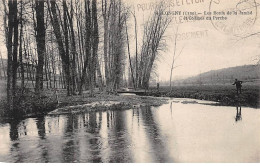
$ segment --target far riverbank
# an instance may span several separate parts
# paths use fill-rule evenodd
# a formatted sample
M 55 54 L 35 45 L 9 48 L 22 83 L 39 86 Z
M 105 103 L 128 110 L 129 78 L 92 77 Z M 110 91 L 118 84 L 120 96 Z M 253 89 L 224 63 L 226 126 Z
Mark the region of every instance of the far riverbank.
M 243 106 L 256 108 L 260 108 L 260 86 L 256 85 L 244 85 L 242 88 L 242 93 L 237 95 L 236 89 L 235 86 L 229 85 L 198 85 L 196 86 L 173 86 L 171 91 L 170 86 L 164 86 L 159 88 L 159 92 L 155 87 L 150 88 L 150 90 L 145 94 L 148 96 L 168 97 L 179 98 L 188 98 L 204 100 L 219 102 L 219 105 L 228 106 L 238 106 L 236 105 Z
M 141 106 L 159 106 L 167 102 L 169 97 L 172 98 L 187 98 L 204 100 L 217 102 L 217 105 L 230 106 L 243 106 L 256 108 L 260 108 L 259 99 L 260 90 L 259 86 L 245 86 L 242 90 L 242 94 L 237 95 L 234 86 L 227 86 L 219 85 L 213 86 L 174 86 L 172 90 L 168 87 L 160 87 L 158 91 L 155 87 L 151 87 L 143 96 L 131 95 L 109 94 L 96 91 L 94 96 L 90 97 L 87 91 L 81 96 L 77 95 L 71 96 L 66 96 L 66 90 L 60 89 L 56 91 L 50 90 L 45 90 L 40 96 L 36 96 L 33 92 L 29 90 L 19 97 L 19 101 L 17 103 L 17 110 L 15 116 L 16 118 L 25 117 L 31 117 L 46 114 L 56 109 L 66 114 L 71 109 L 72 111 L 76 109 L 97 110 L 104 110 L 115 109 L 120 110 L 133 108 Z M 6 100 L 2 98 L 0 106 L 0 116 L 5 117 L 10 117 L 9 113 L 6 106 Z

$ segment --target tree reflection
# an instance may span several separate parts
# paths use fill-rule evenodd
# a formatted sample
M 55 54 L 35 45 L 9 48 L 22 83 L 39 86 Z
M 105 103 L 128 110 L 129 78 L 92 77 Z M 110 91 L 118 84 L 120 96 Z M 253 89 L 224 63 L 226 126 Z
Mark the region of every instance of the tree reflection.
M 99 132 L 101 128 L 102 118 L 101 112 L 90 112 L 89 115 L 89 124 L 87 129 L 89 133 L 90 133 L 94 136 L 93 137 L 89 139 L 90 150 L 91 150 L 90 152 L 92 156 L 92 162 L 97 163 L 97 162 L 101 162 L 101 153 L 102 141 L 101 143 Z M 98 120 L 97 118 L 97 113 L 99 116 Z
M 113 122 L 115 121 L 113 121 L 115 113 L 113 112 L 115 111 L 107 111 L 107 126 L 108 128 L 113 125 Z
M 12 142 L 12 146 L 10 148 L 11 154 L 14 154 L 13 159 L 14 157 L 15 162 L 22 162 L 23 160 L 23 156 L 20 152 L 19 139 L 19 123 L 20 125 L 21 121 L 16 120 L 9 122 L 10 126 L 10 131 L 9 133 L 10 139 Z
M 167 148 L 164 142 L 163 141 L 164 139 L 160 132 L 159 128 L 154 119 L 154 116 L 152 112 L 151 107 L 147 106 L 143 107 L 141 107 L 142 111 L 141 110 L 142 116 L 141 116 L 145 127 L 146 133 L 150 142 L 151 148 L 153 148 L 153 150 L 151 150 L 155 153 L 154 156 L 156 161 L 162 162 L 166 162 L 170 160 L 170 159 Z
M 45 117 L 43 116 L 41 117 L 37 117 L 36 120 L 36 124 L 38 132 L 38 135 L 40 139 L 39 143 L 41 146 L 41 158 L 45 163 L 49 162 L 49 156 L 48 147 L 44 146 L 48 144 L 43 144 L 43 141 L 46 140 L 46 136 L 45 121 Z
M 137 117 L 137 121 L 139 127 L 140 125 L 140 112 L 139 114 L 140 108 L 133 108 L 133 112 L 132 119 L 135 117 Z M 132 123 L 133 125 L 133 120 Z
M 73 137 L 74 131 L 78 129 L 78 116 L 76 115 L 71 115 L 67 117 L 67 122 L 64 135 L 64 140 L 65 142 L 63 146 L 62 153 L 63 161 L 66 162 L 73 162 L 77 161 L 79 154 L 78 150 L 78 146 L 76 138 Z
M 36 119 L 36 124 L 38 132 L 38 136 L 42 139 L 45 139 L 46 134 L 45 127 L 45 118 L 43 117 L 39 117 L 37 118 Z
M 11 121 L 10 124 L 10 130 L 9 134 L 11 141 L 15 141 L 19 138 L 18 127 L 19 124 L 21 122 L 19 121 L 14 120 L 16 121 Z
M 77 162 L 81 161 L 96 162 L 102 162 L 101 155 L 101 147 L 102 143 L 100 139 L 100 135 L 99 133 L 101 128 L 102 118 L 102 112 L 86 112 L 88 113 L 74 115 L 70 115 L 67 117 L 65 130 L 64 133 L 64 141 L 62 154 L 64 163 L 65 162 Z M 89 134 L 86 133 L 91 133 Z
M 109 156 L 109 160 L 108 162 L 116 163 L 121 162 L 131 162 L 132 160 L 132 155 L 129 147 L 127 146 L 131 144 L 131 138 L 129 134 L 129 131 L 127 131 L 127 126 L 129 122 L 127 120 L 127 113 L 131 113 L 132 112 L 122 111 L 109 111 L 109 116 L 113 118 L 110 118 L 110 126 L 108 134 L 109 139 L 110 137 L 109 144 L 110 149 Z

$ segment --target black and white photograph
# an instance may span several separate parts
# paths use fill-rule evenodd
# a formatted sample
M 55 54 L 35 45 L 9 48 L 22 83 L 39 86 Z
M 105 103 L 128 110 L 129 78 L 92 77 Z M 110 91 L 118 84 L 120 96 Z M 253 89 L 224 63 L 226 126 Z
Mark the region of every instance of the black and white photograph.
M 260 0 L 0 0 L 0 164 L 19 163 L 187 163 L 260 163 Z

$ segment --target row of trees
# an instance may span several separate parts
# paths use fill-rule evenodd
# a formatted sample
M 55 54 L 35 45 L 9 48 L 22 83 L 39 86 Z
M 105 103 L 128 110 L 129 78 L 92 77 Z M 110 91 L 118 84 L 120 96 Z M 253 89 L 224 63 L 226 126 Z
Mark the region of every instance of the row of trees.
M 67 91 L 67 95 L 82 94 L 84 89 L 90 89 L 90 95 L 93 95 L 95 87 L 111 92 L 122 86 L 125 73 L 125 66 L 129 66 L 131 72 L 128 72 L 130 80 L 133 84 L 134 88 L 148 88 L 152 70 L 159 51 L 164 48 L 161 41 L 171 21 L 168 15 L 163 15 L 164 8 L 163 3 L 159 3 L 154 12 L 147 20 L 141 28 L 142 36 L 138 41 L 137 24 L 134 8 L 128 6 L 120 0 L 104 0 L 100 1 L 94 0 L 19 0 L 9 0 L 8 2 L 2 0 L 3 16 L 3 27 L 5 34 L 8 60 L 7 71 L 7 92 L 9 109 L 13 111 L 17 93 L 17 87 L 26 88 L 25 81 L 29 71 L 35 71 L 35 93 L 40 95 L 46 85 L 52 87 L 57 87 L 57 79 Z M 135 44 L 133 48 L 129 38 L 129 32 L 134 31 Z M 134 27 L 129 25 L 130 19 L 134 19 Z M 131 55 L 131 50 L 135 50 L 135 56 Z M 21 78 L 17 81 L 17 74 Z

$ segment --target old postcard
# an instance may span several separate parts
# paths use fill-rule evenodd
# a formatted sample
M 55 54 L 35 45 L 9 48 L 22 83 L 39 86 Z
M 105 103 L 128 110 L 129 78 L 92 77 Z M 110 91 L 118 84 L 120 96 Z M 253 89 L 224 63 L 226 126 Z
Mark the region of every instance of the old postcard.
M 0 163 L 160 163 L 260 163 L 260 157 L 260 0 L 57 0 L 1 0 L 0 5 L 0 112 Z

